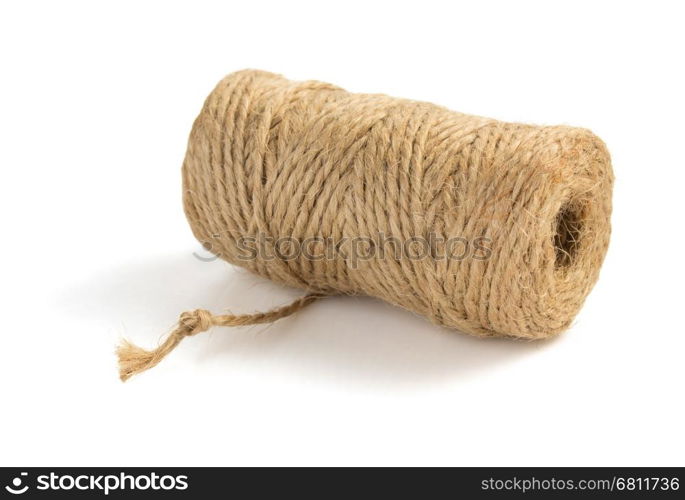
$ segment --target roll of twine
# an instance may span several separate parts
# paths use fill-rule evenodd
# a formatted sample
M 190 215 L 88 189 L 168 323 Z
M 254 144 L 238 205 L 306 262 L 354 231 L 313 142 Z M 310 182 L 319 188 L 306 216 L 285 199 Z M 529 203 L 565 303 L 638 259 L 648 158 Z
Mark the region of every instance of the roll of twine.
M 334 294 L 360 294 L 376 297 L 429 318 L 432 322 L 473 335 L 542 339 L 568 328 L 597 279 L 609 242 L 613 176 L 609 155 L 603 142 L 588 130 L 563 126 L 536 126 L 506 122 L 458 113 L 432 104 L 370 94 L 354 94 L 329 84 L 311 81 L 295 82 L 268 72 L 247 70 L 228 75 L 212 90 L 192 128 L 183 165 L 184 208 L 194 235 L 217 256 L 279 283 L 307 290 L 305 295 L 292 304 L 269 312 L 246 315 L 216 315 L 204 310 L 182 313 L 178 326 L 157 350 L 147 351 L 124 341 L 118 350 L 122 380 L 155 365 L 184 338 L 216 326 L 237 326 L 269 322 L 288 316 L 321 297 Z

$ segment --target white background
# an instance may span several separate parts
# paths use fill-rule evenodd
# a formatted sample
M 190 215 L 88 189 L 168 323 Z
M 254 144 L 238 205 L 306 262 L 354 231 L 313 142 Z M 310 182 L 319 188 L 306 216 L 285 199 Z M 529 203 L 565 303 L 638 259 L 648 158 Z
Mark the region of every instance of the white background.
M 513 2 L 309 2 L 189 2 L 184 6 L 168 2 L 26 2 L 4 3 L 0 10 L 0 181 L 1 239 L 0 465 L 143 465 L 685 465 L 684 411 L 683 234 L 684 137 L 683 14 L 677 3 Z M 219 262 L 205 263 L 192 256 L 201 249 L 188 228 L 181 206 L 180 167 L 192 121 L 215 83 L 227 73 L 248 67 L 270 70 L 291 78 L 327 80 L 355 92 L 377 92 L 435 102 L 453 109 L 513 121 L 589 127 L 608 143 L 616 175 L 613 239 L 600 280 L 572 328 L 554 341 L 535 343 L 477 339 L 436 327 L 409 313 L 367 298 L 331 298 L 269 327 L 219 329 L 188 339 L 156 368 L 123 384 L 117 379 L 114 346 L 122 335 L 150 348 L 172 327 L 181 311 L 197 308 L 251 312 L 284 303 L 299 295 Z

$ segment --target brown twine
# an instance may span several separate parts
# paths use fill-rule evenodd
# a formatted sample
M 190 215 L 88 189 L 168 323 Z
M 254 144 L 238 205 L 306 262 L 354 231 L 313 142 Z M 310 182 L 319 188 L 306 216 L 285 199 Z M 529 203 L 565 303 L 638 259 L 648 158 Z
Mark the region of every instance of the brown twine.
M 298 310 L 323 295 L 339 293 L 370 295 L 421 314 L 435 323 L 475 335 L 541 339 L 567 329 L 597 279 L 609 242 L 613 175 L 608 152 L 600 139 L 587 130 L 563 126 L 532 126 L 461 114 L 438 106 L 379 95 L 354 94 L 322 82 L 294 82 L 270 73 L 245 69 L 222 80 L 207 99 L 193 126 L 183 167 L 184 208 L 194 235 L 218 256 L 275 281 L 311 292 L 287 307 L 252 315 L 215 315 L 203 310 L 182 314 L 178 327 L 156 350 L 146 351 L 126 342 L 118 349 L 122 380 L 154 366 L 186 337 L 216 326 L 237 326 L 275 321 Z M 366 237 L 371 248 L 379 251 L 378 234 L 406 243 L 418 238 L 432 242 L 424 259 L 377 251 L 363 260 L 342 249 L 350 238 Z M 487 242 L 487 255 L 470 254 L 466 259 L 445 258 L 448 242 L 461 238 L 470 244 Z M 283 242 L 312 242 L 322 260 L 300 253 L 286 259 L 277 248 Z M 246 255 L 246 241 L 252 242 L 259 251 Z
M 206 331 L 213 326 L 242 326 L 269 323 L 288 316 L 301 309 L 322 296 L 318 294 L 308 294 L 287 305 L 266 312 L 238 315 L 227 314 L 223 315 L 214 315 L 207 310 L 199 309 L 182 313 L 177 326 L 160 346 L 151 351 L 142 349 L 124 339 L 116 351 L 119 358 L 120 378 L 124 381 L 136 374 L 154 367 L 186 337 Z

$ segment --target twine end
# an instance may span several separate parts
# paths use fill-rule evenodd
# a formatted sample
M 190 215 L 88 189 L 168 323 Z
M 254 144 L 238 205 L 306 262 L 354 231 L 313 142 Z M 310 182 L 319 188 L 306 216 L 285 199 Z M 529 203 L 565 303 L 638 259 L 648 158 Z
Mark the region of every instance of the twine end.
M 131 343 L 124 338 L 117 347 L 116 352 L 118 358 L 119 372 L 119 376 L 122 382 L 124 382 L 136 374 L 146 370 L 154 358 L 154 352 L 143 349 Z
M 259 313 L 243 315 L 233 315 L 229 314 L 217 316 L 212 315 L 209 311 L 199 309 L 182 313 L 176 328 L 156 349 L 150 351 L 140 348 L 123 338 L 116 350 L 119 364 L 119 377 L 124 382 L 133 376 L 154 367 L 178 345 L 185 337 L 192 336 L 205 331 L 214 326 L 241 326 L 265 323 L 269 323 L 290 315 L 321 297 L 321 294 L 308 294 L 290 304 L 265 313 Z

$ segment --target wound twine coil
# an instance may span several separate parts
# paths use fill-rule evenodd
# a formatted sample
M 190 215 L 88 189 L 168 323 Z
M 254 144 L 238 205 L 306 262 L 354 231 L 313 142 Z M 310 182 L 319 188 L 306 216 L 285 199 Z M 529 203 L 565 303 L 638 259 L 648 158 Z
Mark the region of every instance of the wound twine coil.
M 563 126 L 531 126 L 458 113 L 432 104 L 377 95 L 354 94 L 327 83 L 290 81 L 277 74 L 247 69 L 225 77 L 208 97 L 193 126 L 183 166 L 184 209 L 195 237 L 217 256 L 277 282 L 306 290 L 306 294 L 291 304 L 268 312 L 242 315 L 216 315 L 204 310 L 183 313 L 176 328 L 158 348 L 149 352 L 124 341 L 118 349 L 121 380 L 154 366 L 184 338 L 217 326 L 238 326 L 271 322 L 294 313 L 320 297 L 339 293 L 374 296 L 429 318 L 432 322 L 474 335 L 542 339 L 567 329 L 596 281 L 609 243 L 613 174 L 606 145 L 588 130 Z M 453 252 L 455 245 L 472 252 Z

